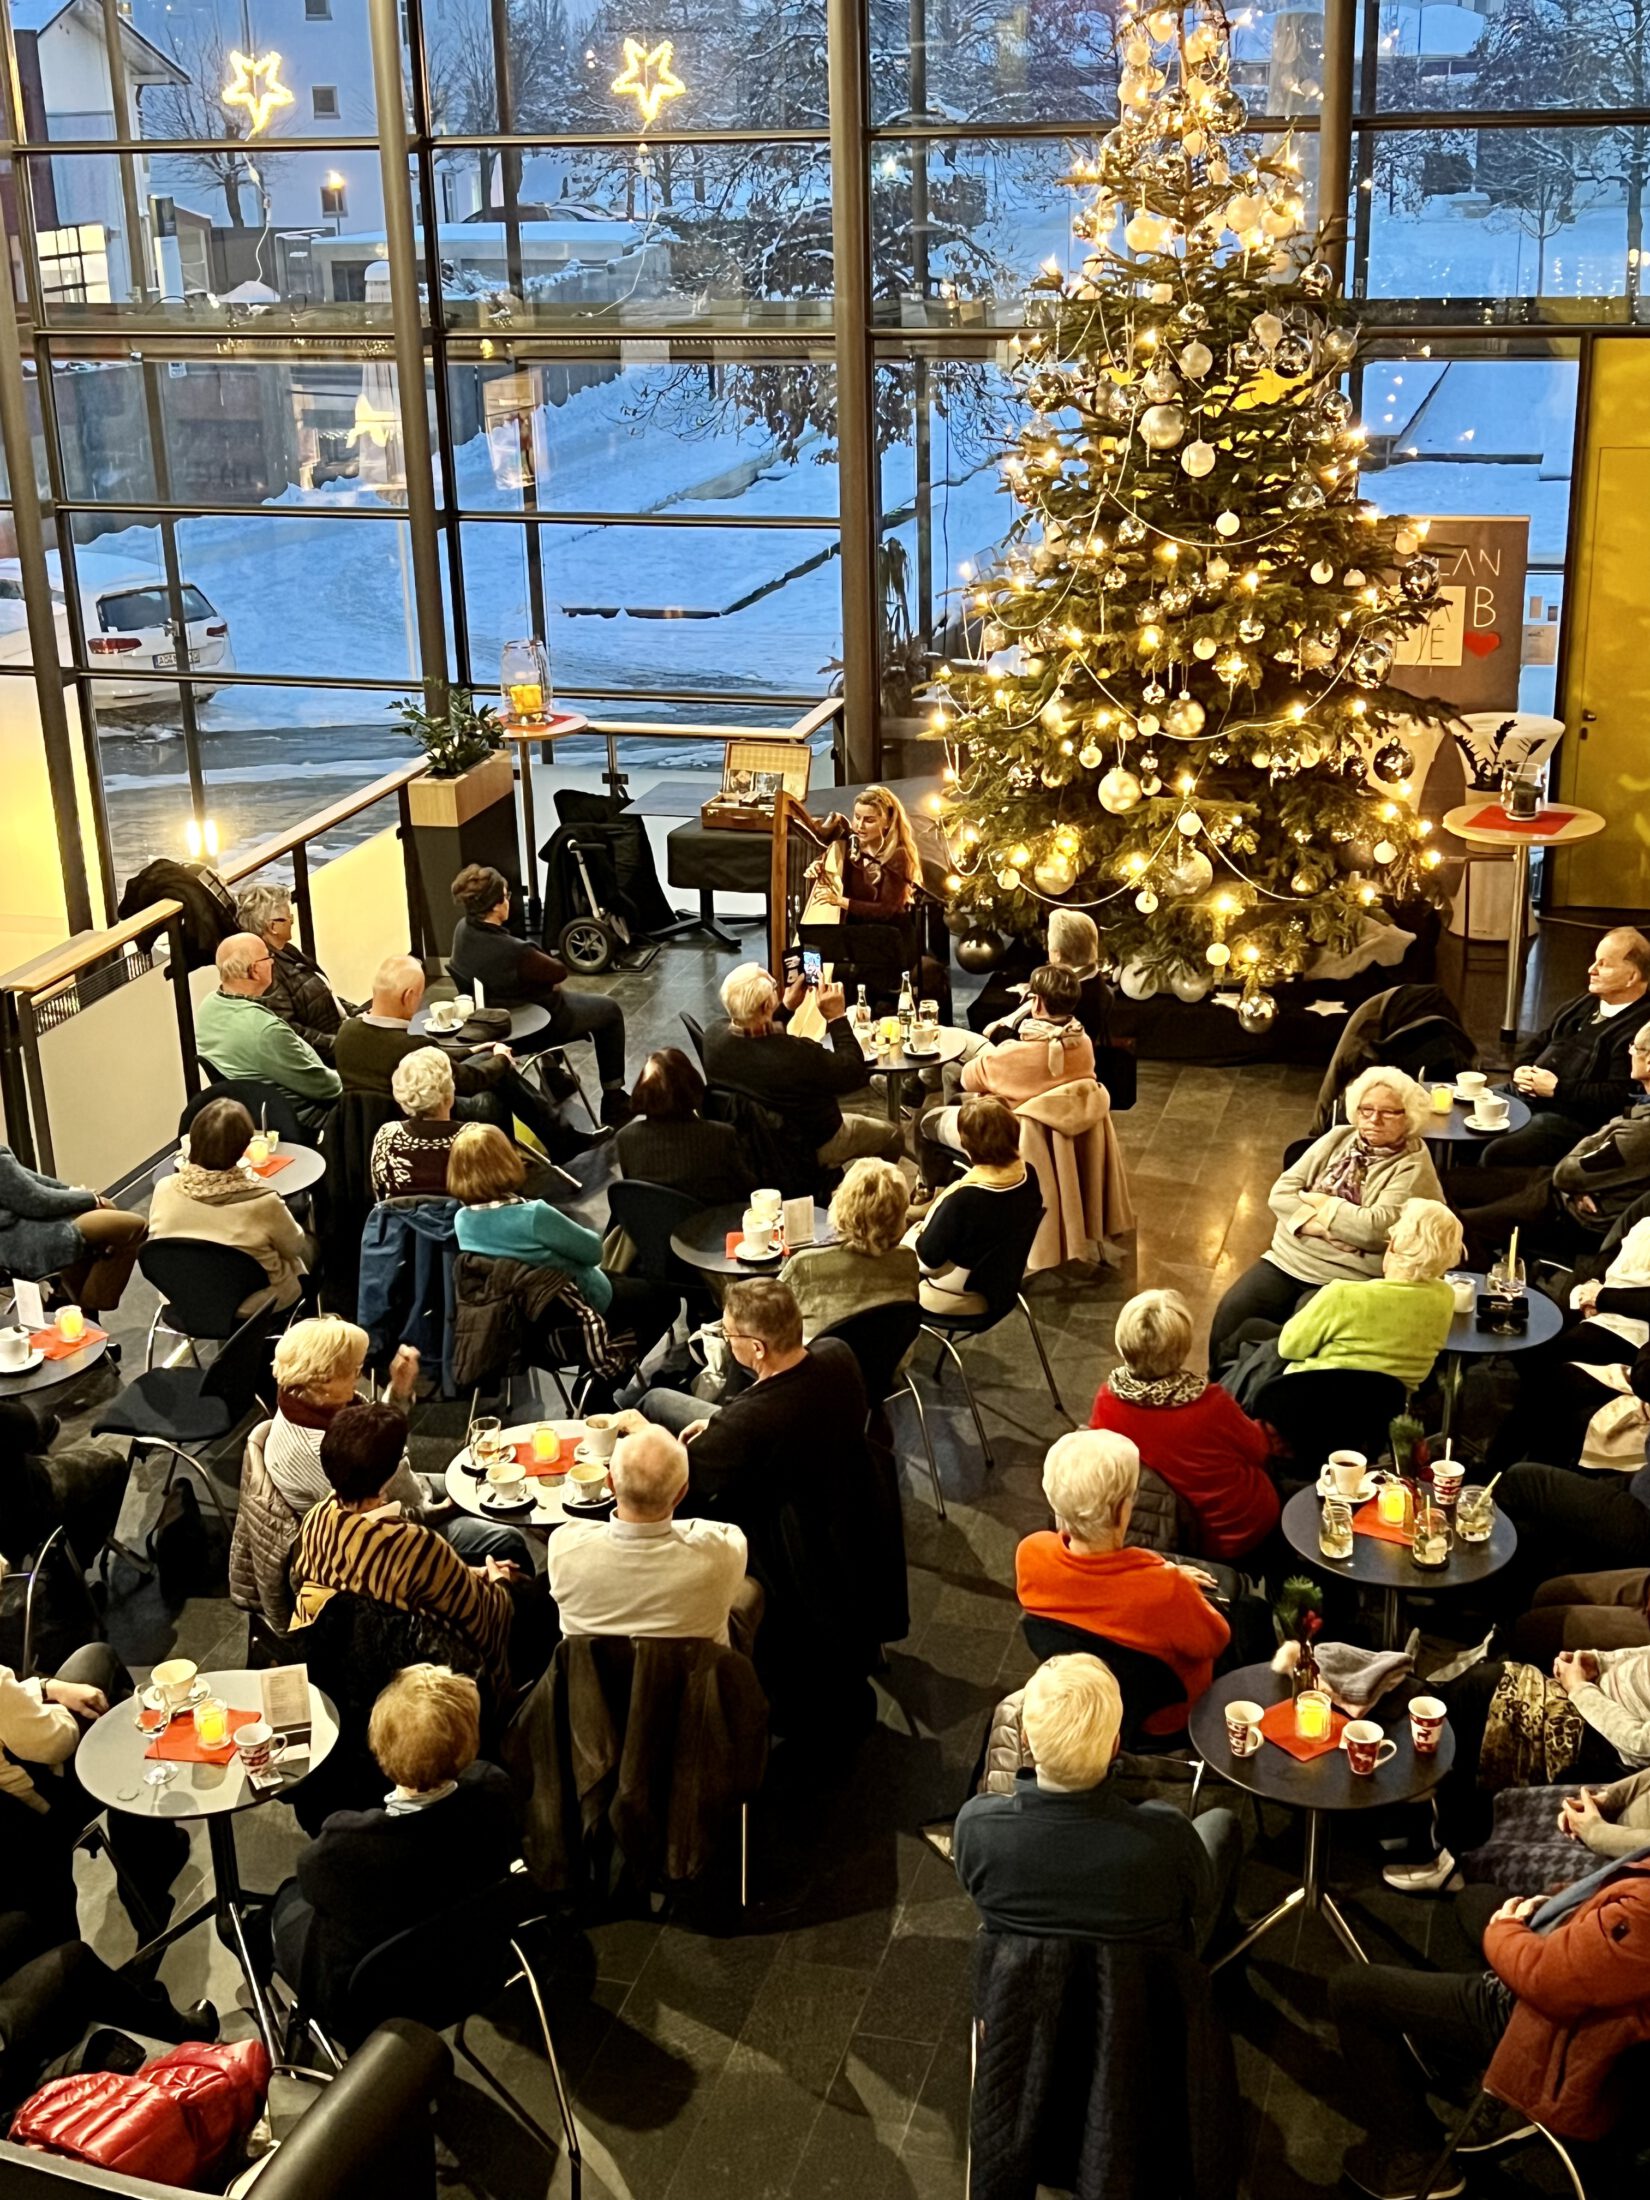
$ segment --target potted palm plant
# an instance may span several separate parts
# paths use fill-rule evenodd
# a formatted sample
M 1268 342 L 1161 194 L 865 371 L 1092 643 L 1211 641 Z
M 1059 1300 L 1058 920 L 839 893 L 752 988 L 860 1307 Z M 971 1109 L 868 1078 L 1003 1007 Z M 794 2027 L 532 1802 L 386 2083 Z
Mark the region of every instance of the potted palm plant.
M 447 953 L 456 916 L 450 893 L 452 879 L 470 863 L 489 864 L 520 888 L 514 801 L 514 767 L 496 711 L 465 688 L 450 688 L 438 709 L 421 700 L 407 700 L 391 706 L 406 734 L 423 749 L 428 769 L 408 787 L 409 813 L 430 928 L 440 953 Z

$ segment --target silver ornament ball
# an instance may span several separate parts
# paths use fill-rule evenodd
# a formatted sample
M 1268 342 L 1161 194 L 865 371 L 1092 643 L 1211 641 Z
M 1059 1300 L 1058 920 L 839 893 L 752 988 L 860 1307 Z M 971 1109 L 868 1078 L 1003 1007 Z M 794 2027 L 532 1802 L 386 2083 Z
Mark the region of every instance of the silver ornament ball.
M 1268 1034 L 1277 1020 L 1278 1006 L 1275 996 L 1263 990 L 1245 991 L 1236 1012 L 1240 1028 L 1248 1036 L 1257 1037 Z

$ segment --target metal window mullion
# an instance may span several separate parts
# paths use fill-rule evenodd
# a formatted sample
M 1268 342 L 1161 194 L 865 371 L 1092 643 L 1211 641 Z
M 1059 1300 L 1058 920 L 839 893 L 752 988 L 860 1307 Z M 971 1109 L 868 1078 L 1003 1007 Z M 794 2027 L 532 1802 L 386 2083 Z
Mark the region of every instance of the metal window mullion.
M 407 13 L 413 157 L 416 165 L 421 206 L 430 347 L 429 367 L 435 415 L 435 445 L 442 487 L 438 519 L 447 547 L 447 577 L 454 659 L 460 685 L 473 685 L 460 518 L 456 509 L 456 448 L 453 435 L 441 276 L 441 254 L 435 162 L 431 136 L 432 107 L 421 0 L 405 0 Z
M 827 0 L 838 476 L 843 643 L 844 733 L 852 778 L 874 777 L 880 769 L 879 628 L 874 372 L 870 334 L 871 267 L 868 120 L 868 30 L 865 0 Z

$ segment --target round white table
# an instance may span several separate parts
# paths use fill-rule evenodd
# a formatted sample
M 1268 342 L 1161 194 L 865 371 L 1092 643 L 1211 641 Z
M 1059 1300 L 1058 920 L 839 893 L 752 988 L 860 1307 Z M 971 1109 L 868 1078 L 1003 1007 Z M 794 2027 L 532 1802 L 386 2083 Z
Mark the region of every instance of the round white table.
M 536 1035 L 548 1026 L 550 1019 L 549 1011 L 540 1004 L 527 1004 L 510 1009 L 509 1044 L 513 1044 Z M 429 1019 L 433 1004 L 425 1004 L 411 1019 L 409 1030 L 416 1036 L 437 1039 L 455 1038 L 462 1025 L 457 1025 L 445 1030 L 432 1026 Z
M 1529 857 L 1532 849 L 1561 846 L 1602 832 L 1607 820 L 1596 811 L 1571 805 L 1551 805 L 1552 824 L 1544 825 L 1542 812 L 1523 824 L 1487 824 L 1480 822 L 1487 811 L 1503 816 L 1499 796 L 1480 796 L 1445 813 L 1444 829 L 1472 845 L 1510 849 L 1513 857 L 1512 907 L 1509 923 L 1507 974 L 1501 1040 L 1509 1044 L 1516 1038 L 1522 982 L 1523 922 L 1528 896 Z
M 278 1169 L 270 1177 L 258 1179 L 284 1199 L 289 1199 L 311 1189 L 320 1182 L 325 1172 L 325 1162 L 319 1150 L 310 1146 L 282 1140 L 277 1150 L 277 1157 L 290 1160 L 290 1166 Z M 175 1148 L 154 1168 L 152 1181 L 157 1182 L 175 1173 L 179 1164 L 179 1154 Z M 249 1181 L 253 1180 L 252 1172 L 248 1170 Z
M 239 1877 L 234 1828 L 236 1815 L 288 1796 L 301 1779 L 324 1763 L 339 1739 L 338 1715 L 329 1697 L 309 1684 L 311 1730 L 307 1762 L 265 1785 L 255 1785 L 234 1755 L 228 1763 L 180 1763 L 167 1785 L 149 1785 L 145 1778 L 150 1737 L 138 1730 L 136 1697 L 114 1706 L 82 1735 L 74 1759 L 76 1775 L 88 1795 L 103 1808 L 145 1817 L 206 1820 L 213 1872 L 213 1896 L 139 1950 L 133 1962 L 146 1960 L 210 1919 L 217 1919 L 245 1974 L 258 2030 L 273 2057 L 280 2048 L 265 1992 L 252 1962 L 246 1935 L 245 1898 Z M 204 1672 L 198 1677 L 232 1711 L 261 1711 L 260 1674 L 243 1668 Z
M 496 1510 L 482 1503 L 481 1492 L 487 1485 L 470 1470 L 470 1452 L 466 1445 L 449 1463 L 444 1478 L 447 1495 L 460 1510 L 492 1523 L 547 1532 L 562 1525 L 567 1516 L 563 1509 L 563 1495 L 574 1487 L 569 1480 L 553 1481 L 546 1478 L 529 1476 L 528 1483 L 535 1500 L 530 1510 Z M 506 1441 L 515 1445 L 529 1442 L 535 1426 L 551 1426 L 562 1440 L 564 1460 L 570 1448 L 584 1437 L 583 1421 L 557 1420 L 511 1426 L 501 1431 Z

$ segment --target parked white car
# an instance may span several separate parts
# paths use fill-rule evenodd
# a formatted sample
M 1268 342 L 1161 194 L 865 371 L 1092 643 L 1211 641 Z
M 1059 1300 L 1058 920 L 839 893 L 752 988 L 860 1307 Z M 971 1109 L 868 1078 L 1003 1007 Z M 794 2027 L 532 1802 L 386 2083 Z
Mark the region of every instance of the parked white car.
M 177 667 L 177 648 L 169 622 L 165 581 L 151 570 L 131 568 L 85 551 L 76 560 L 89 665 L 99 673 L 123 670 L 166 671 Z M 184 578 L 182 585 L 187 670 L 234 671 L 228 623 L 197 586 Z M 0 558 L 0 663 L 27 662 L 27 626 L 19 561 Z M 175 695 L 164 686 L 149 682 L 100 678 L 95 689 L 99 709 L 175 708 Z M 71 662 L 66 602 L 57 581 L 57 560 L 53 557 L 53 600 L 61 663 Z M 195 700 L 204 704 L 215 691 L 210 686 L 196 685 Z

